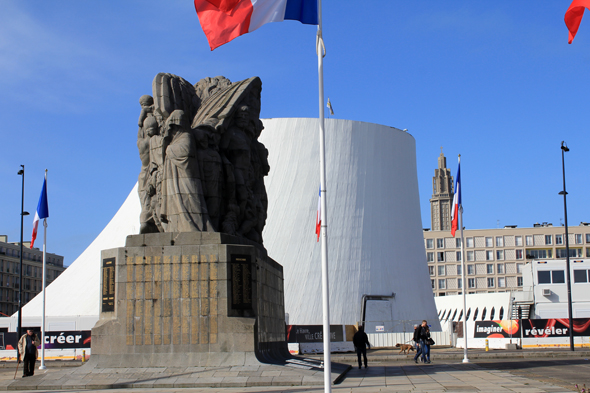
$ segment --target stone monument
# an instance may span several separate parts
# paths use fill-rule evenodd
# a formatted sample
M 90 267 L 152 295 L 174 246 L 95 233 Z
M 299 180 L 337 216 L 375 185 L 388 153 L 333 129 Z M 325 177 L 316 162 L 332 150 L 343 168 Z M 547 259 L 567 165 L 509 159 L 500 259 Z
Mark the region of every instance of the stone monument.
M 250 364 L 254 362 L 285 363 L 290 357 L 285 340 L 285 332 L 282 266 L 268 257 L 262 239 L 268 203 L 263 178 L 269 173 L 268 152 L 258 139 L 263 127 L 260 117 L 261 80 L 256 77 L 233 83 L 224 77 L 206 78 L 193 85 L 181 77 L 160 72 L 153 80 L 152 96 L 145 95 L 140 98 L 141 111 L 138 122 L 138 146 L 141 163 L 138 186 L 142 209 L 140 234 L 128 236 L 125 247 L 103 251 L 101 278 L 102 292 L 100 320 L 92 331 L 92 362 L 99 367 L 200 366 L 229 366 Z

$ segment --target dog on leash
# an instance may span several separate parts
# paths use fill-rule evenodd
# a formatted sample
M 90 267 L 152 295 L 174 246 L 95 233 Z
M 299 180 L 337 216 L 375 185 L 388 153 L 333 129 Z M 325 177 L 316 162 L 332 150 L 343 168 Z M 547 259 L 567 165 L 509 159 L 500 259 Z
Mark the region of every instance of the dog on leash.
M 414 347 L 410 344 L 403 344 L 399 343 L 395 345 L 397 346 L 395 347 L 400 348 L 400 352 L 399 353 L 409 354 L 410 351 L 414 351 Z

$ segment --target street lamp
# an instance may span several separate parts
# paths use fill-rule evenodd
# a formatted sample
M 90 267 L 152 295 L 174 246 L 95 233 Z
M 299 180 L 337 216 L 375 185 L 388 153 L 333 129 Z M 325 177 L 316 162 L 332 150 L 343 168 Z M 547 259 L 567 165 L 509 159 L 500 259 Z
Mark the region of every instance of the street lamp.
M 569 149 L 563 140 L 561 143 L 562 163 L 563 191 L 559 192 L 559 195 L 563 195 L 564 201 L 564 215 L 565 227 L 566 249 L 566 276 L 568 299 L 568 311 L 569 327 L 570 347 L 571 351 L 574 351 L 573 325 L 572 312 L 571 280 L 570 279 L 570 265 L 569 244 L 566 197 L 567 193 L 566 191 L 565 172 L 564 154 L 569 151 Z
M 19 340 L 21 336 L 22 324 L 22 287 L 23 265 L 23 217 L 30 214 L 24 210 L 24 192 L 25 172 L 25 168 L 23 164 L 20 169 L 17 174 L 22 176 L 22 182 L 21 205 L 21 216 L 20 239 L 20 253 L 19 276 L 19 286 L 18 309 L 18 317 L 17 336 L 17 340 Z M 20 359 L 17 345 L 17 362 L 19 358 Z

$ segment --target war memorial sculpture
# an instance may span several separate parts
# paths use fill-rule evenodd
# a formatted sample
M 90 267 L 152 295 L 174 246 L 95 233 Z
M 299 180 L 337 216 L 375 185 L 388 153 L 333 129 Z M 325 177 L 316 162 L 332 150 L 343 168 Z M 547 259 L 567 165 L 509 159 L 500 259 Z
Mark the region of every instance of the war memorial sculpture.
M 269 173 L 268 152 L 258 138 L 264 127 L 259 117 L 261 105 L 261 80 L 256 77 L 233 83 L 225 77 L 205 78 L 194 85 L 175 75 L 160 72 L 152 82 L 152 95 L 141 96 L 137 144 L 141 161 L 138 188 L 141 205 L 140 234 L 127 236 L 126 247 L 102 251 L 100 319 L 92 331 L 92 362 L 98 367 L 199 366 L 221 366 L 244 365 L 254 362 L 284 363 L 290 359 L 285 338 L 283 283 L 283 267 L 267 256 L 262 237 L 268 206 L 264 177 Z

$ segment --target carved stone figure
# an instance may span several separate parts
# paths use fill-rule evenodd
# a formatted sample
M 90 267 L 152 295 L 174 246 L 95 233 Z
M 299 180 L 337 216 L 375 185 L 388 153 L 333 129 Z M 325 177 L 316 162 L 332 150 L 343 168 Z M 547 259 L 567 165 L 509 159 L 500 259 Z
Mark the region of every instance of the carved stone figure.
M 142 166 L 139 179 L 139 192 L 142 203 L 141 224 L 141 233 L 160 232 L 215 231 L 241 236 L 262 244 L 262 232 L 266 221 L 267 199 L 264 180 L 269 171 L 267 150 L 257 139 L 264 126 L 259 118 L 261 81 L 256 77 L 233 83 L 224 77 L 204 78 L 194 86 L 182 78 L 171 74 L 161 73 L 155 77 L 152 86 L 153 96 L 145 95 L 140 98 L 141 110 L 139 119 L 138 144 Z

